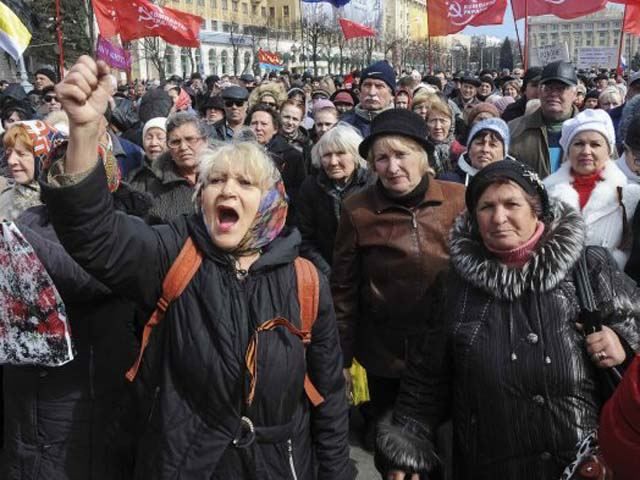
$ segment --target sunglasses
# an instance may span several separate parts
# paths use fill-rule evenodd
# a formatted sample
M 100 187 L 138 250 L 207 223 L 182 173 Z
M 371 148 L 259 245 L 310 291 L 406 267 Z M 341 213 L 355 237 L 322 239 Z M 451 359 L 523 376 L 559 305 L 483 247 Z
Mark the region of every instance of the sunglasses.
M 57 97 L 52 95 L 46 95 L 43 97 L 43 101 L 46 103 L 58 102 L 57 99 Z
M 235 105 L 236 107 L 240 107 L 244 106 L 245 102 L 244 100 L 225 100 L 225 106 L 228 108 L 230 108 Z

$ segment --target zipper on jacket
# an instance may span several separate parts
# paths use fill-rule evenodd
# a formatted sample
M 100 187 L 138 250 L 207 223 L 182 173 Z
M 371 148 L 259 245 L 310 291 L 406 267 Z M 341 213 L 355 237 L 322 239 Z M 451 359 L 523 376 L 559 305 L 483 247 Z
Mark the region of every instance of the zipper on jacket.
M 287 443 L 288 455 L 290 468 L 291 470 L 293 480 L 298 480 L 297 474 L 296 473 L 293 455 L 293 451 L 292 440 L 288 438 Z
M 411 212 L 412 218 L 412 225 L 414 229 L 417 229 L 417 225 L 416 212 L 412 210 Z

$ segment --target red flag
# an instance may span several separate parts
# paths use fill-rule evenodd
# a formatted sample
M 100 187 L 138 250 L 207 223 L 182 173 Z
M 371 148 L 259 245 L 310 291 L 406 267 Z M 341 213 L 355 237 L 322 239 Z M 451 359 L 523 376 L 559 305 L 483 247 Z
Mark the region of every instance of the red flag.
M 640 35 L 640 0 L 609 0 L 614 3 L 625 4 L 625 13 L 622 32 L 632 33 L 630 34 Z
M 375 37 L 376 33 L 374 29 L 366 26 L 343 18 L 339 18 L 339 22 L 344 35 L 345 39 L 348 40 L 352 38 L 363 37 Z
M 459 32 L 469 25 L 478 26 L 487 25 L 502 24 L 507 4 L 507 0 L 459 0 L 455 1 L 447 0 L 430 0 L 428 3 L 428 14 L 429 36 L 442 36 Z
M 110 38 L 116 36 L 118 32 L 118 25 L 117 14 L 113 0 L 92 0 L 93 9 L 100 32 L 104 38 Z
M 571 19 L 587 15 L 596 12 L 605 8 L 607 0 L 512 0 L 514 15 L 517 20 L 525 17 L 525 2 L 527 5 L 526 12 L 529 17 L 550 14 L 565 19 Z
M 161 37 L 168 43 L 179 46 L 188 47 L 196 47 L 200 46 L 199 33 L 203 19 L 199 16 L 189 14 L 181 11 L 152 4 L 147 0 L 136 0 L 124 2 L 117 1 L 117 9 L 114 8 L 116 2 L 112 0 L 93 0 L 94 10 L 103 36 L 108 38 L 118 33 L 123 41 L 129 41 L 145 37 Z M 115 9 L 115 21 L 112 15 Z

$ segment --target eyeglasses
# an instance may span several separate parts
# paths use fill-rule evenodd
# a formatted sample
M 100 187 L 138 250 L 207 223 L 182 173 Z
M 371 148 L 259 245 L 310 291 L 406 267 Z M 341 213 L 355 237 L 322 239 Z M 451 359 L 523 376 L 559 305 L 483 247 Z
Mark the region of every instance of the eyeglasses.
M 199 141 L 203 139 L 200 135 L 195 137 L 188 137 L 173 139 L 168 140 L 167 145 L 172 149 L 176 149 L 181 146 L 183 141 L 191 148 L 195 147 Z
M 58 102 L 57 97 L 53 95 L 46 95 L 43 97 L 43 101 L 46 103 Z
M 243 107 L 245 103 L 245 101 L 243 100 L 225 100 L 225 106 L 228 108 L 230 108 L 234 106 L 234 105 L 237 107 Z
M 263 102 L 265 101 L 261 102 L 262 105 L 267 106 L 273 108 L 274 108 L 278 105 L 276 103 L 268 102 Z
M 561 93 L 562 93 L 571 88 L 571 86 L 564 83 L 558 82 L 549 82 L 541 85 L 541 89 L 546 92 Z

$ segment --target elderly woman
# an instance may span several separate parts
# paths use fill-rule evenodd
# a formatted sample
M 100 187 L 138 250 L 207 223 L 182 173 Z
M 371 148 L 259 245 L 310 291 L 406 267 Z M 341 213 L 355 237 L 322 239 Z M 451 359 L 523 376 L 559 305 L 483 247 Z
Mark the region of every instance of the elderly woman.
M 167 135 L 166 126 L 167 118 L 163 117 L 155 117 L 146 122 L 143 128 L 143 148 L 145 155 L 144 162 L 149 166 L 153 164 L 162 154 L 166 152 L 168 148 L 167 143 Z
M 43 167 L 42 163 L 45 158 L 44 152 L 65 140 L 56 129 L 41 121 L 25 121 L 13 124 L 4 134 L 3 141 L 9 176 L 14 180 L 0 194 L 0 219 L 12 221 L 16 220 L 20 214 L 29 208 L 41 204 L 38 178 Z
M 455 138 L 455 120 L 453 111 L 448 103 L 436 97 L 428 104 L 427 113 L 425 119 L 428 131 L 428 139 L 434 148 L 432 167 L 438 175 L 443 173 L 452 171 L 460 155 L 464 152 L 465 148 Z
M 349 461 L 347 408 L 336 327 L 327 283 L 320 275 L 316 318 L 310 332 L 302 332 L 301 311 L 314 305 L 297 300 L 295 260 L 300 237 L 297 230 L 283 228 L 287 204 L 279 173 L 262 148 L 251 142 L 228 144 L 202 154 L 195 200 L 197 212 L 179 217 L 170 227 L 152 227 L 113 211 L 106 188 L 105 173 L 95 157 L 97 122 L 107 102 L 108 67 L 83 55 L 57 88 L 70 120 L 70 144 L 59 181 L 42 188 L 63 245 L 84 269 L 149 312 L 156 308 L 165 276 L 181 250 L 191 252 L 192 279 L 167 310 L 165 318 L 152 332 L 135 381 L 148 399 L 137 418 L 141 425 L 135 479 L 179 478 L 233 479 L 250 478 L 351 479 L 355 476 Z
M 144 165 L 130 174 L 129 178 L 132 188 L 153 196 L 153 205 L 149 212 L 149 222 L 154 223 L 167 223 L 180 215 L 193 212 L 192 197 L 194 193 L 197 179 L 197 169 L 199 153 L 207 147 L 207 126 L 195 113 L 179 112 L 170 115 L 166 122 L 166 144 L 169 149 L 150 162 L 146 161 Z M 146 133 L 150 134 L 159 128 L 156 121 L 154 129 L 149 128 Z
M 331 281 L 344 359 L 345 376 L 355 357 L 367 370 L 371 401 L 365 439 L 371 434 L 377 418 L 393 405 L 410 351 L 421 334 L 431 324 L 431 315 L 440 298 L 434 286 L 437 277 L 448 268 L 449 257 L 448 234 L 455 218 L 463 207 L 463 185 L 435 180 L 429 166 L 429 153 L 432 147 L 426 140 L 426 126 L 420 116 L 406 109 L 392 109 L 378 114 L 371 124 L 371 134 L 359 146 L 360 157 L 366 158 L 379 180 L 375 184 L 347 199 L 343 207 L 335 243 Z
M 131 477 L 131 458 L 134 453 L 125 430 L 120 428 L 119 419 L 122 407 L 130 392 L 124 375 L 136 357 L 137 343 L 133 303 L 124 300 L 88 274 L 64 250 L 51 222 L 51 213 L 45 204 L 28 209 L 17 218 L 16 224 L 46 269 L 62 298 L 70 326 L 75 355 L 72 361 L 60 367 L 3 365 L 3 393 L 5 422 L 3 455 L 0 461 L 0 477 L 4 479 L 85 479 L 118 480 Z M 121 182 L 116 159 L 113 155 L 104 155 L 104 170 L 107 174 L 108 196 L 115 209 L 130 215 L 143 215 L 149 204 L 140 193 L 133 191 Z M 42 170 L 40 179 L 55 173 L 47 167 L 53 159 L 63 156 L 65 139 L 47 130 L 44 122 L 36 122 L 32 132 Z M 43 290 L 42 299 L 47 298 Z
M 585 224 L 579 213 L 564 203 L 550 199 L 536 173 L 518 161 L 506 160 L 488 165 L 473 178 L 466 193 L 467 211 L 459 217 L 451 233 L 451 269 L 437 323 L 423 338 L 420 354 L 412 358 L 390 421 L 380 426 L 377 438 L 376 466 L 391 478 L 424 478 L 439 465 L 433 434 L 440 423 L 452 418 L 454 434 L 454 478 L 486 480 L 503 479 L 534 480 L 560 478 L 564 468 L 576 455 L 576 444 L 597 426 L 603 399 L 598 370 L 628 363 L 638 348 L 637 303 L 640 299 L 634 283 L 620 271 L 606 250 L 598 247 L 585 248 Z M 578 324 L 580 311 L 573 271 L 582 255 L 586 255 L 588 277 L 598 305 L 603 330 L 586 335 Z
M 519 80 L 509 80 L 504 83 L 502 87 L 502 92 L 503 96 L 512 98 L 516 100 L 520 97 L 521 83 Z
M 442 174 L 437 178 L 441 180 L 452 181 L 462 183 L 467 187 L 472 178 L 483 168 L 491 163 L 502 160 L 508 156 L 508 150 L 510 139 L 510 135 L 508 126 L 502 119 L 496 118 L 491 118 L 475 123 L 469 135 L 469 139 L 467 145 L 467 151 L 459 159 L 455 171 Z
M 618 88 L 614 87 L 608 87 L 599 94 L 598 101 L 598 106 L 603 110 L 607 112 L 623 104 L 623 97 L 620 92 Z
M 362 140 L 357 130 L 347 124 L 341 123 L 323 135 L 312 149 L 312 162 L 318 173 L 305 179 L 300 189 L 298 200 L 297 225 L 302 236 L 301 255 L 309 259 L 329 278 L 333 257 L 334 244 L 342 207 L 342 201 L 368 186 L 376 178 L 367 167 L 366 161 L 358 154 L 358 147 Z
M 556 172 L 543 180 L 550 194 L 573 207 L 581 213 L 587 226 L 587 244 L 601 246 L 611 251 L 619 267 L 623 269 L 629 257 L 631 246 L 631 232 L 630 223 L 640 199 L 640 185 L 629 183 L 627 178 L 612 159 L 615 154 L 615 134 L 610 116 L 602 110 L 586 110 L 563 124 L 560 143 L 567 159 Z

